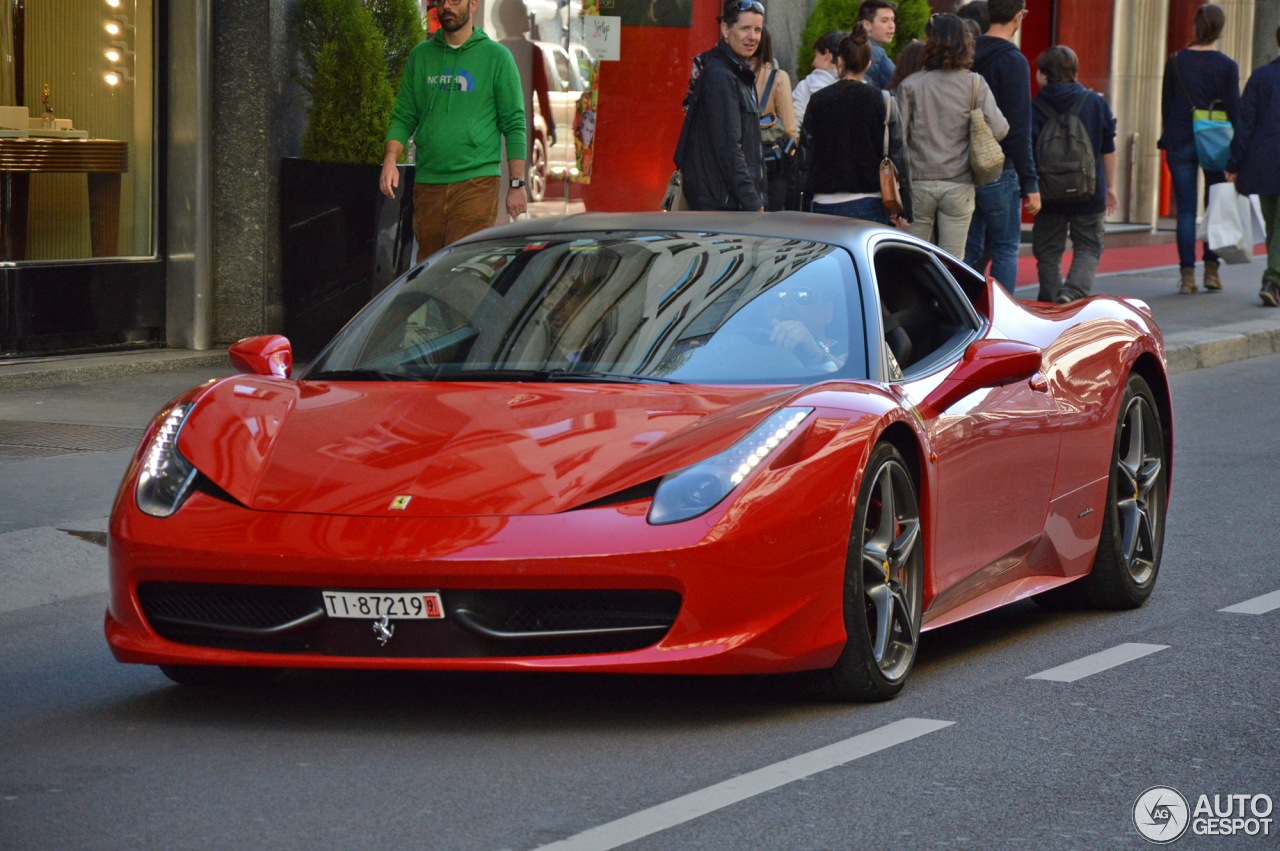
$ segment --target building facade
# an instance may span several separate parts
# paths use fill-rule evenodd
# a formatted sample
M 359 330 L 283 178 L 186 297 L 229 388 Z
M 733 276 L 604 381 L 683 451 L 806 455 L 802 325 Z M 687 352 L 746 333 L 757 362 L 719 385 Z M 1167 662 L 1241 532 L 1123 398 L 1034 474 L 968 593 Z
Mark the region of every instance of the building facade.
M 299 155 L 307 105 L 294 80 L 293 0 L 0 0 L 0 329 L 0 358 L 144 346 L 205 349 L 285 327 L 279 202 L 281 161 Z M 580 0 L 482 0 L 477 19 L 489 34 L 509 44 L 528 74 L 529 54 L 546 62 L 549 116 L 538 106 L 530 120 L 535 215 L 658 208 L 670 173 L 691 59 L 717 39 L 718 0 L 598 0 L 597 11 L 620 22 L 612 58 L 595 62 L 585 48 Z M 1118 118 L 1120 221 L 1154 228 L 1161 209 L 1162 166 L 1158 150 L 1161 74 L 1168 53 L 1186 43 L 1197 0 L 1030 0 L 1020 46 L 1030 61 L 1052 43 L 1070 44 L 1081 57 L 1081 82 L 1106 95 Z M 1222 0 L 1229 24 L 1220 47 L 1240 64 L 1243 76 L 1274 57 L 1280 2 Z M 809 0 L 766 0 L 780 66 L 791 71 Z M 513 26 L 510 3 L 519 3 L 528 25 Z M 950 11 L 955 0 L 935 0 L 936 11 Z

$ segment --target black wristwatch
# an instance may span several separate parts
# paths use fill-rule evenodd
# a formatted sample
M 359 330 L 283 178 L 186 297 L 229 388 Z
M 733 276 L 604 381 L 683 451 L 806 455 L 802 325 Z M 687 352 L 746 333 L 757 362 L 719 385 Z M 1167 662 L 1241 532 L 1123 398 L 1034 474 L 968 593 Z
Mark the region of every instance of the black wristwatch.
M 517 178 L 511 178 L 510 181 L 509 186 L 512 190 L 524 188 L 526 184 L 524 180 Z

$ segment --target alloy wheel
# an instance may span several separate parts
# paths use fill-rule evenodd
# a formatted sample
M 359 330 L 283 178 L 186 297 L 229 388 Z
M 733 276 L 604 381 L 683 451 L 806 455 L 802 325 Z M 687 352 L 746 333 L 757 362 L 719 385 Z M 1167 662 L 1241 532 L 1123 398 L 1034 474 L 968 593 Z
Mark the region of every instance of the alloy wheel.
M 545 144 L 541 139 L 535 139 L 532 148 L 532 160 L 529 172 L 529 199 L 536 202 L 544 200 L 547 184 L 548 159 Z
M 1124 414 L 1115 471 L 1116 481 L 1116 504 L 1120 529 L 1121 553 L 1130 576 L 1137 585 L 1146 585 L 1154 574 L 1158 550 L 1161 492 L 1158 487 L 1163 469 L 1162 447 L 1155 443 L 1160 438 L 1154 412 L 1142 395 L 1134 395 Z
M 919 545 L 920 521 L 908 471 L 897 460 L 888 460 L 879 469 L 871 489 L 863 534 L 862 565 L 866 618 L 875 662 L 886 679 L 895 680 L 904 676 L 910 668 L 916 650 L 919 589 L 914 585 L 922 580 L 913 566 L 913 553 Z

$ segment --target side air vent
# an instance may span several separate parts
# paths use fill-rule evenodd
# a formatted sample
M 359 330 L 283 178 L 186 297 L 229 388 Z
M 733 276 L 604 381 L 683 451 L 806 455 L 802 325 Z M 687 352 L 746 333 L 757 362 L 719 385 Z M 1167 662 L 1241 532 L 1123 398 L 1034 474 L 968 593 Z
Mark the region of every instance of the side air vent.
M 596 508 L 653 498 L 657 491 L 662 478 L 656 478 L 578 506 L 574 510 Z

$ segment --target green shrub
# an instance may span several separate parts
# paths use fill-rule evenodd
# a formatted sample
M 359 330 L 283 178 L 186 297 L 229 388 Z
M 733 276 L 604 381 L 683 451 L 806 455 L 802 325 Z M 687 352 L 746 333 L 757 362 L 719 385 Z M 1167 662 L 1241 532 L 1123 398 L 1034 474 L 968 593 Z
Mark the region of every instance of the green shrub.
M 840 30 L 851 31 L 856 23 L 860 0 L 817 0 L 802 32 L 797 60 L 798 78 L 802 79 L 812 71 L 813 47 L 818 38 L 828 32 Z
M 899 4 L 895 17 L 896 27 L 895 40 L 886 49 L 890 57 L 896 60 L 898 54 L 914 39 L 925 40 L 925 28 L 932 11 L 928 0 L 898 0 Z
M 813 45 L 824 33 L 838 30 L 852 31 L 857 22 L 859 0 L 817 0 L 803 30 L 797 60 L 798 75 L 801 80 L 812 71 Z M 932 12 L 928 0 L 899 0 L 895 16 L 896 27 L 895 40 L 885 49 L 889 56 L 895 60 L 903 48 L 914 39 L 924 40 L 924 28 Z
M 297 7 L 300 60 L 298 77 L 301 85 L 311 98 L 311 108 L 302 146 L 303 158 L 322 161 L 379 164 L 383 158 L 385 136 L 395 97 L 387 75 L 383 35 L 374 22 L 371 12 L 354 0 L 300 0 Z
M 426 32 L 415 0 L 365 0 L 366 7 L 371 11 L 375 23 L 383 34 L 388 76 L 393 92 L 398 92 L 404 67 L 409 54 L 425 37 Z

